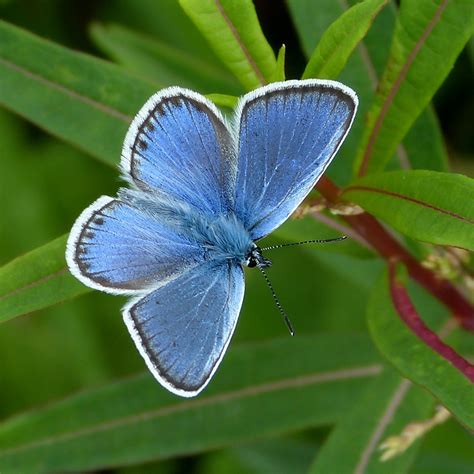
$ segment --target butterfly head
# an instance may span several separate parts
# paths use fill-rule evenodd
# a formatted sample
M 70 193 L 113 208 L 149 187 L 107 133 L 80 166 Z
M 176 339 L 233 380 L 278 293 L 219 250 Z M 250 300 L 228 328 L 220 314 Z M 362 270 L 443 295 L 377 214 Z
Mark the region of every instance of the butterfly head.
M 246 257 L 244 264 L 250 268 L 258 267 L 259 268 L 263 268 L 271 266 L 272 262 L 264 257 L 260 248 L 255 244 L 253 244 L 249 252 Z

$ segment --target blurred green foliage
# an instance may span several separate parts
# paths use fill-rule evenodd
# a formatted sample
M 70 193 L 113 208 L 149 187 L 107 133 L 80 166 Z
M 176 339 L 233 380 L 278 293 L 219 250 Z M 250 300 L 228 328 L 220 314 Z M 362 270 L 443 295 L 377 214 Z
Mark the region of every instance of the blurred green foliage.
M 317 472 L 324 474 L 353 472 L 463 474 L 473 472 L 474 458 L 472 439 L 463 424 L 473 428 L 470 418 L 461 416 L 474 391 L 451 366 L 446 369 L 446 385 L 430 381 L 429 367 L 442 370 L 426 346 L 422 365 L 398 364 L 409 360 L 412 341 L 403 328 L 383 334 L 387 318 L 396 317 L 381 284 L 384 262 L 355 239 L 331 246 L 289 248 L 274 255 L 271 279 L 299 334 L 289 339 L 262 278 L 248 271 L 245 302 L 229 355 L 207 390 L 196 401 L 184 402 L 169 395 L 151 379 L 122 322 L 119 311 L 125 299 L 86 290 L 62 270 L 64 237 L 80 211 L 101 194 L 114 195 L 120 183 L 115 166 L 128 121 L 153 91 L 171 84 L 191 87 L 205 94 L 216 94 L 217 105 L 225 105 L 261 81 L 281 77 L 285 58 L 287 79 L 300 77 L 308 61 L 357 90 L 362 104 L 354 128 L 327 174 L 340 186 L 350 184 L 372 125 L 386 91 L 395 85 L 392 76 L 410 57 L 410 42 L 418 42 L 434 17 L 437 22 L 421 61 L 414 60 L 411 72 L 416 80 L 432 80 L 421 98 L 411 79 L 391 111 L 393 122 L 408 120 L 394 134 L 384 129 L 370 171 L 399 168 L 408 161 L 410 167 L 438 171 L 439 183 L 415 197 L 443 208 L 448 230 L 439 240 L 440 222 L 428 212 L 419 213 L 396 203 L 385 206 L 365 195 L 352 198 L 400 232 L 399 237 L 418 255 L 427 255 L 433 247 L 409 239 L 472 247 L 474 206 L 463 199 L 456 176 L 445 172 L 472 170 L 472 131 L 464 124 L 472 120 L 472 39 L 468 51 L 458 55 L 473 31 L 473 8 L 466 1 L 402 0 L 399 10 L 394 2 L 366 0 L 362 10 L 348 10 L 356 1 L 309 0 L 259 1 L 235 1 L 113 0 L 98 2 L 47 0 L 3 0 L 0 6 L 0 198 L 3 203 L 0 230 L 0 321 L 11 319 L 0 326 L 0 417 L 0 473 L 59 472 L 103 469 L 119 473 L 282 473 Z M 429 418 L 438 401 L 448 403 L 456 418 L 435 429 L 395 459 L 381 464 L 377 447 L 387 436 L 399 434 L 408 423 Z M 333 237 L 338 231 L 309 217 L 286 223 L 268 242 Z M 432 327 L 440 328 L 450 313 L 425 291 L 416 286 L 409 287 L 417 307 Z M 462 353 L 472 356 L 472 336 L 457 329 L 448 339 Z M 384 171 L 364 178 L 377 188 L 390 184 L 393 193 L 406 191 Z M 388 360 L 382 360 L 368 336 L 366 314 L 370 299 L 369 324 L 382 329 L 377 345 Z M 240 61 L 242 42 L 254 59 L 262 76 Z M 435 99 L 441 111 L 439 118 L 428 103 L 458 57 L 458 61 Z M 340 53 L 335 62 L 327 62 L 323 53 L 333 48 Z M 413 181 L 407 195 L 419 189 L 418 175 L 405 171 Z M 403 211 L 402 225 L 394 223 L 392 206 Z M 462 227 L 446 216 L 455 212 L 464 219 Z M 472 180 L 460 176 L 468 194 L 473 192 Z M 343 223 L 326 210 L 324 222 Z M 225 26 L 231 22 L 241 39 L 236 40 Z M 228 18 L 219 18 L 217 3 L 222 4 Z M 415 214 L 421 219 L 412 229 L 408 224 Z M 393 370 L 390 361 L 413 383 Z M 285 42 L 286 56 L 276 55 Z M 437 196 L 444 184 L 450 189 Z

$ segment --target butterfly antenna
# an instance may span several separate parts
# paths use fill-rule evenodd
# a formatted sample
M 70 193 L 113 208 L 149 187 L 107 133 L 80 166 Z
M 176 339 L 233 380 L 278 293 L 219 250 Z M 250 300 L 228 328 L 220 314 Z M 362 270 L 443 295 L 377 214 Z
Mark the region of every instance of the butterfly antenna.
M 293 326 L 291 322 L 291 321 L 286 313 L 283 308 L 277 297 L 273 287 L 265 271 L 260 267 L 258 267 L 262 274 L 271 292 L 273 298 L 277 307 L 285 322 L 292 337 L 295 334 Z
M 271 250 L 280 248 L 285 247 L 300 245 L 314 243 L 320 244 L 323 243 L 328 243 L 341 241 L 346 239 L 348 237 L 346 236 L 342 236 L 336 238 L 320 240 L 316 239 L 297 242 L 292 243 L 280 244 L 262 248 L 260 249 L 263 251 Z

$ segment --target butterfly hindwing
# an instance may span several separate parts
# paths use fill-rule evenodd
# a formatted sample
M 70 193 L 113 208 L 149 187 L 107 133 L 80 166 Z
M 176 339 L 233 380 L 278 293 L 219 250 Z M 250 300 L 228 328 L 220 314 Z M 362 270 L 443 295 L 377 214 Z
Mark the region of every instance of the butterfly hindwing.
M 213 214 L 227 211 L 229 203 L 224 191 L 229 190 L 231 171 L 235 166 L 235 148 L 231 136 L 224 123 L 223 117 L 214 104 L 201 95 L 189 90 L 176 87 L 170 87 L 159 92 L 150 98 L 134 119 L 127 134 L 123 148 L 121 166 L 124 177 L 145 192 L 158 192 L 181 200 L 203 212 Z
M 192 240 L 178 233 L 166 225 L 165 221 L 157 215 L 110 197 L 102 196 L 84 211 L 77 220 L 69 236 L 66 256 L 69 267 L 73 274 L 88 286 L 112 293 L 133 293 L 157 286 L 175 277 L 187 269 L 202 262 L 204 253 L 201 247 Z
M 237 109 L 236 119 L 239 129 L 238 164 L 235 191 L 235 211 L 254 240 L 264 237 L 285 221 L 310 191 L 331 161 L 349 130 L 357 108 L 357 97 L 353 91 L 340 83 L 332 81 L 308 80 L 275 83 L 257 90 L 243 97 Z
M 124 320 L 139 350 L 156 379 L 169 390 L 182 396 L 194 396 L 204 388 L 219 365 L 234 330 L 241 307 L 244 291 L 244 280 L 241 266 L 228 261 L 206 263 L 187 272 L 164 286 L 137 300 L 132 301 L 124 308 Z

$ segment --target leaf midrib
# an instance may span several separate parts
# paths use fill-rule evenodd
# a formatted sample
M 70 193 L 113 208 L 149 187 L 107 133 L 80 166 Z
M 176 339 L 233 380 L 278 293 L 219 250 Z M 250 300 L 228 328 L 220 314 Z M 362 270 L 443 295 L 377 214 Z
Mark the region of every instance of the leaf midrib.
M 250 66 L 254 72 L 257 78 L 261 85 L 265 85 L 267 82 L 262 72 L 257 65 L 241 38 L 239 33 L 232 22 L 229 18 L 220 0 L 215 0 L 216 6 L 220 14 L 228 26 L 230 31 L 234 37 L 236 41 L 246 58 Z
M 409 380 L 403 379 L 394 392 L 387 405 L 385 410 L 376 426 L 375 426 L 370 438 L 361 454 L 359 461 L 354 471 L 354 474 L 364 474 L 370 462 L 371 458 L 379 443 L 386 429 L 393 418 L 398 408 L 403 401 L 409 390 L 412 384 Z
M 426 208 L 442 214 L 447 215 L 454 218 L 459 220 L 470 224 L 474 224 L 474 220 L 472 220 L 464 216 L 462 216 L 453 212 L 433 205 L 415 198 L 405 195 L 383 189 L 370 187 L 370 186 L 355 185 L 347 187 L 343 193 L 344 194 L 351 191 L 360 191 L 376 193 L 393 197 L 399 199 L 407 201 Z
M 384 101 L 370 133 L 361 163 L 358 175 L 362 176 L 366 173 L 373 150 L 378 135 L 386 116 L 401 85 L 408 73 L 410 68 L 427 39 L 436 25 L 439 21 L 443 12 L 447 6 L 449 0 L 443 0 L 436 10 L 432 18 L 429 22 L 408 56 Z
M 54 89 L 98 110 L 126 123 L 130 123 L 133 117 L 123 113 L 111 107 L 84 95 L 81 94 L 65 86 L 46 78 L 40 75 L 3 58 L 0 58 L 0 64 L 2 64 L 8 68 L 30 79 L 32 79 L 46 86 Z
M 48 281 L 56 277 L 61 276 L 67 273 L 69 268 L 64 267 L 63 268 L 47 274 L 37 279 L 32 281 L 21 287 L 15 289 L 0 296 L 0 303 L 6 299 L 16 295 L 24 291 L 32 288 Z

